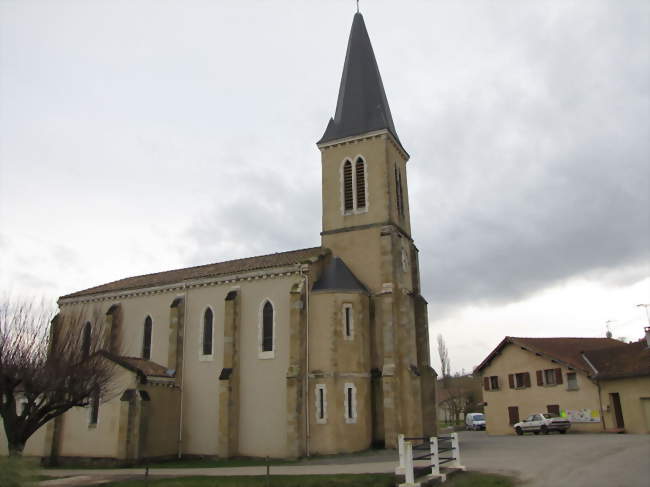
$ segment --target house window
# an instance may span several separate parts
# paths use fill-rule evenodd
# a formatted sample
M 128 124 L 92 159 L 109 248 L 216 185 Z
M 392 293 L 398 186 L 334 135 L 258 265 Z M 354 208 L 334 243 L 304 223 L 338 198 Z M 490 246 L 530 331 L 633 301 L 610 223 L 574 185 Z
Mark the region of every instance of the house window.
M 343 333 L 344 339 L 349 340 L 353 340 L 353 309 L 352 304 L 347 303 L 343 305 Z
M 356 392 L 356 388 L 354 384 L 350 383 L 345 383 L 344 388 L 345 395 L 344 397 L 344 401 L 345 421 L 347 424 L 356 423 L 357 417 Z
M 203 320 L 202 352 L 203 356 L 213 356 L 213 313 L 211 308 L 207 308 L 204 313 Z
M 90 354 L 91 342 L 91 322 L 86 322 L 83 329 L 82 334 L 82 341 L 81 345 L 82 357 L 87 359 Z
M 574 372 L 568 372 L 567 375 L 567 389 L 570 390 L 577 390 L 580 388 L 578 387 L 577 374 Z
M 92 394 L 89 401 L 90 410 L 89 413 L 89 426 L 96 426 L 98 422 L 100 398 L 99 391 L 95 390 Z
M 142 358 L 148 360 L 151 358 L 152 329 L 152 320 L 150 316 L 147 316 L 144 323 L 143 335 L 142 350 Z
M 554 417 L 560 417 L 561 414 L 559 405 L 547 405 L 547 412 L 553 416 Z
M 327 407 L 326 384 L 316 384 L 315 389 L 315 397 L 316 407 L 315 411 L 316 415 L 316 422 L 319 424 L 323 424 L 327 423 Z
M 540 370 L 536 371 L 537 379 L 537 386 L 552 386 L 564 383 L 563 382 L 562 375 L 562 369 L 560 368 Z
M 270 300 L 266 300 L 262 306 L 260 321 L 260 333 L 259 337 L 260 341 L 260 351 L 259 358 L 273 358 L 275 349 L 274 342 L 274 329 L 275 323 L 274 308 Z
M 494 390 L 498 390 L 499 388 L 499 380 L 498 376 L 487 376 L 485 377 L 484 378 L 484 390 L 489 391 Z
M 530 387 L 531 383 L 530 382 L 530 374 L 527 372 L 522 372 L 524 373 L 509 374 L 509 382 L 510 388 L 514 388 L 516 389 Z
M 366 168 L 365 163 L 363 159 L 359 157 L 356 162 L 355 166 L 356 186 L 356 205 L 357 209 L 366 209 Z

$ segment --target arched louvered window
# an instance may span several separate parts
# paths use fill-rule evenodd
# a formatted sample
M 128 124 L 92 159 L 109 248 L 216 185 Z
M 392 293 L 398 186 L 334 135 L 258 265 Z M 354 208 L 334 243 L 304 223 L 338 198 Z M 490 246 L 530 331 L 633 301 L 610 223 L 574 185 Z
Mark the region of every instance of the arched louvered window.
M 356 188 L 356 205 L 357 209 L 366 209 L 366 167 L 365 163 L 362 158 L 358 158 L 355 164 Z
M 82 331 L 82 336 L 81 349 L 83 358 L 87 358 L 90 354 L 91 342 L 91 322 L 86 322 Z
M 202 355 L 213 355 L 213 312 L 209 307 L 205 311 L 203 319 L 203 328 L 202 351 Z
M 352 164 L 349 160 L 345 162 L 343 168 L 343 187 L 344 211 L 350 211 L 354 209 L 353 183 Z
M 272 352 L 274 349 L 274 328 L 274 313 L 273 306 L 270 301 L 266 301 L 263 307 L 262 314 L 262 352 Z
M 150 316 L 147 316 L 144 323 L 143 335 L 142 352 L 142 358 L 148 360 L 151 358 L 152 329 L 152 320 Z

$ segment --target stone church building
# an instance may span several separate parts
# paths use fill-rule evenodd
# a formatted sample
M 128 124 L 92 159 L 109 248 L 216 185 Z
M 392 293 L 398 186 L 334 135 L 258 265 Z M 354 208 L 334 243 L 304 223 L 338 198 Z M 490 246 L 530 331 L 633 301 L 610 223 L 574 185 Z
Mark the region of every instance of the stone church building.
M 280 458 L 359 451 L 375 445 L 396 446 L 398 433 L 419 436 L 435 434 L 435 373 L 430 365 L 427 303 L 420 293 L 418 253 L 411 234 L 407 176 L 408 155 L 397 134 L 363 16 L 358 12 L 353 19 L 335 113 L 317 144 L 322 156 L 322 219 L 321 246 L 127 278 L 60 297 L 61 315 L 88 310 L 87 327 L 92 331 L 98 316 L 122 341 L 122 349 L 109 355 L 117 369 L 116 394 L 86 408 L 75 408 L 44 427 L 28 443 L 25 454 L 70 458 L 89 457 L 129 463 L 151 458 L 200 455 L 212 457 L 267 456 Z

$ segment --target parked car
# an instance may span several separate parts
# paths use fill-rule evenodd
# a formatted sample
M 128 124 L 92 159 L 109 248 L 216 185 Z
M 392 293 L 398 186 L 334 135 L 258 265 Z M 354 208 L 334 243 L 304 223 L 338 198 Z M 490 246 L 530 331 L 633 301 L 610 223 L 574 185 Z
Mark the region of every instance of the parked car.
M 564 434 L 570 428 L 571 422 L 565 418 L 556 417 L 548 413 L 538 413 L 529 416 L 523 421 L 513 425 L 518 436 L 528 432 L 532 432 L 537 435 L 541 432 L 543 434 L 547 434 L 552 431 L 559 431 L 559 433 Z
M 486 428 L 485 418 L 483 413 L 468 413 L 465 418 L 466 429 L 475 431 L 480 430 L 485 430 Z

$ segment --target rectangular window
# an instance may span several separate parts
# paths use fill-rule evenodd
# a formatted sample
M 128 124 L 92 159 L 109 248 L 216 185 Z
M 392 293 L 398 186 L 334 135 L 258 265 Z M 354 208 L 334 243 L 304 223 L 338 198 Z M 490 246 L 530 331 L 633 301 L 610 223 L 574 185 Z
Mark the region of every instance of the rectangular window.
M 554 417 L 560 417 L 561 414 L 559 405 L 547 405 L 547 412 Z
M 89 419 L 89 426 L 93 426 L 97 425 L 98 421 L 99 409 L 99 405 L 100 401 L 99 392 L 95 392 L 91 395 L 89 406 L 90 406 Z
M 325 384 L 316 384 L 315 389 L 315 393 L 316 407 L 315 411 L 316 415 L 316 422 L 319 424 L 323 424 L 327 423 L 327 405 L 326 388 Z
M 343 335 L 346 340 L 353 340 L 353 309 L 351 304 L 343 304 Z
M 356 423 L 357 416 L 356 393 L 356 387 L 351 383 L 346 383 L 344 390 L 345 394 L 344 399 L 345 422 L 349 424 L 352 423 Z
M 498 390 L 499 388 L 499 383 L 498 376 L 486 376 L 488 377 L 484 377 L 484 390 L 489 391 L 494 390 Z
M 567 389 L 570 390 L 577 390 L 580 388 L 578 387 L 577 374 L 574 372 L 568 372 L 567 375 Z
M 523 372 L 525 373 L 519 373 L 515 374 L 515 387 L 518 388 L 523 388 L 530 387 L 530 376 L 528 372 Z
M 545 369 L 543 372 L 544 380 L 544 384 L 547 385 L 556 385 L 556 374 L 555 369 Z

